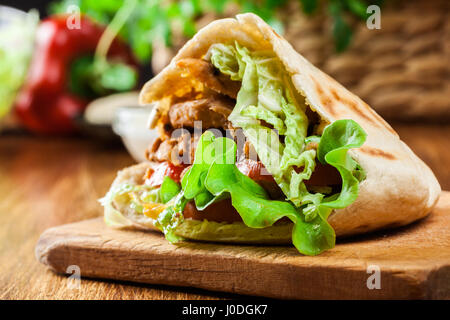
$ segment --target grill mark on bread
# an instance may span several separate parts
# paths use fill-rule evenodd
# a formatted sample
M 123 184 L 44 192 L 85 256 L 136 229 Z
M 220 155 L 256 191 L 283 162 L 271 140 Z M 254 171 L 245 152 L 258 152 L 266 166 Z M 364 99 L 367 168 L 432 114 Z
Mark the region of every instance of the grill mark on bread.
M 366 102 L 362 102 L 363 106 L 362 108 L 357 101 L 347 98 L 339 94 L 335 88 L 331 87 L 329 91 L 334 99 L 334 100 L 338 101 L 352 109 L 358 115 L 377 127 L 384 127 L 391 133 L 398 136 L 396 132 L 374 111 L 370 107 Z M 309 76 L 313 81 L 321 103 L 327 110 L 332 116 L 339 116 L 334 107 L 333 101 L 327 94 L 324 89 L 316 79 L 312 76 Z
M 325 107 L 330 114 L 334 116 L 337 116 L 336 112 L 334 108 L 332 100 L 330 98 L 325 92 L 321 86 L 315 78 L 311 76 L 311 78 L 315 85 L 317 93 L 318 92 L 321 104 Z
M 334 116 L 336 116 L 336 112 L 335 112 L 332 100 L 327 96 L 322 94 L 320 100 L 323 106 Z
M 368 104 L 362 101 L 362 108 L 356 101 L 349 99 L 343 97 L 339 95 L 335 88 L 331 88 L 330 91 L 334 98 L 339 101 L 346 105 L 347 105 L 364 118 L 370 122 L 378 127 L 383 127 L 393 134 L 397 136 L 397 134 L 390 125 L 385 122 Z M 367 113 L 370 113 L 370 118 L 369 116 Z
M 395 160 L 397 159 L 394 155 L 390 153 L 380 149 L 367 146 L 362 146 L 364 147 L 359 148 L 359 150 L 365 153 L 375 157 L 382 157 L 389 160 Z
M 370 108 L 366 108 L 365 110 L 362 109 L 357 102 L 351 99 L 349 99 L 338 94 L 338 92 L 334 89 L 336 88 L 330 88 L 330 91 L 334 98 L 335 99 L 345 105 L 351 108 L 353 111 L 366 120 L 376 126 L 379 127 L 379 123 L 374 119 L 367 114 L 368 113 L 366 112 L 370 110 Z
M 272 31 L 275 36 L 280 39 L 282 39 L 282 38 L 272 27 Z
M 362 102 L 363 104 L 367 109 L 373 116 L 373 117 L 377 119 L 380 124 L 393 134 L 398 137 L 398 135 L 396 131 L 377 113 L 366 103 L 363 100 Z

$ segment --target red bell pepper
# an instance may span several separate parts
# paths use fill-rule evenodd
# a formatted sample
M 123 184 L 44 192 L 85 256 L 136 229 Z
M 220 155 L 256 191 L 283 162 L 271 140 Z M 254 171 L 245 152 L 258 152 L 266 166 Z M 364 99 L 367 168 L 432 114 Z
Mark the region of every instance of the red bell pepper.
M 36 32 L 35 49 L 26 80 L 17 98 L 15 105 L 16 112 L 23 125 L 31 131 L 38 133 L 68 133 L 77 130 L 72 118 L 82 113 L 90 101 L 70 91 L 69 87 L 70 69 L 72 63 L 79 58 L 89 55 L 93 56 L 100 38 L 104 32 L 105 28 L 93 22 L 85 16 L 80 17 L 80 28 L 69 29 L 67 25 L 68 16 L 61 15 L 51 17 L 41 22 Z M 117 60 L 132 66 L 136 66 L 136 62 L 129 49 L 123 42 L 116 38 L 111 45 L 108 52 L 108 59 Z

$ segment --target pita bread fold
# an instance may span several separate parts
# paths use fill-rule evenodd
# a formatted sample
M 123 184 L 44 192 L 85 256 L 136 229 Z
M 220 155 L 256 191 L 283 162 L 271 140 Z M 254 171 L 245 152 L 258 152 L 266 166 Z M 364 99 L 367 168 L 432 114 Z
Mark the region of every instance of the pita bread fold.
M 349 150 L 350 156 L 357 161 L 366 173 L 366 179 L 360 183 L 360 191 L 357 200 L 346 208 L 334 211 L 328 219 L 338 235 L 347 235 L 365 232 L 381 228 L 404 225 L 421 218 L 428 214 L 437 201 L 440 193 L 440 186 L 432 172 L 411 150 L 388 124 L 364 102 L 330 77 L 315 67 L 293 49 L 291 45 L 260 18 L 252 14 L 242 14 L 233 19 L 224 19 L 213 22 L 198 32 L 179 52 L 164 70 L 144 86 L 140 96 L 140 103 L 145 104 L 159 101 L 179 90 L 183 90 L 196 85 L 191 79 L 182 77 L 182 72 L 176 65 L 177 61 L 186 58 L 203 58 L 212 44 L 219 43 L 231 43 L 235 41 L 251 50 L 270 50 L 281 60 L 297 91 L 306 101 L 307 105 L 323 119 L 330 123 L 340 119 L 353 119 L 365 130 L 368 136 L 362 148 Z M 168 112 L 169 106 L 159 102 L 154 110 L 151 121 L 153 125 Z

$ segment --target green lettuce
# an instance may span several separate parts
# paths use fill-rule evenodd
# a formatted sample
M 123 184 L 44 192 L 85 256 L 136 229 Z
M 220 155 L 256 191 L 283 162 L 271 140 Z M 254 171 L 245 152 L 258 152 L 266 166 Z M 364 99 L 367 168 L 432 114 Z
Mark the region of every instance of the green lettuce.
M 336 168 L 340 173 L 342 180 L 342 189 L 337 198 L 333 197 L 325 198 L 321 206 L 333 209 L 344 208 L 356 200 L 359 189 L 359 183 L 364 177 L 364 172 L 357 162 L 348 155 L 348 150 L 352 148 L 359 148 L 365 142 L 367 135 L 361 127 L 354 120 L 338 120 L 325 128 L 318 147 L 318 159 L 321 163 L 330 165 Z
M 166 238 L 169 242 L 174 243 L 184 239 L 176 234 L 175 231 L 178 225 L 184 221 L 183 213 L 184 209 L 189 200 L 184 197 L 184 192 L 180 190 L 180 193 L 173 198 L 168 204 L 168 205 L 164 211 L 160 213 L 157 220 L 155 224 L 164 234 Z
M 220 155 L 216 157 L 209 169 L 206 177 L 204 183 L 207 189 L 217 197 L 227 193 L 231 198 L 233 206 L 238 212 L 246 226 L 253 228 L 263 228 L 271 226 L 283 217 L 289 218 L 294 224 L 292 236 L 294 245 L 301 253 L 309 255 L 315 255 L 335 246 L 335 235 L 334 231 L 327 221 L 318 215 L 316 218 L 309 222 L 305 221 L 300 209 L 296 208 L 291 202 L 283 201 L 271 200 L 264 189 L 257 183 L 247 176 L 241 173 L 235 164 L 236 145 L 233 140 L 225 138 L 220 138 L 222 143 L 228 145 L 227 151 L 224 155 L 234 155 L 233 163 L 228 163 L 224 161 L 220 161 Z
M 227 197 L 224 195 L 219 197 L 215 196 L 206 189 L 204 182 L 207 173 L 216 156 L 216 152 L 220 152 L 225 146 L 220 144 L 222 140 L 216 140 L 214 134 L 207 130 L 200 138 L 195 155 L 193 164 L 183 177 L 182 183 L 182 187 L 184 191 L 184 197 L 189 200 L 193 199 L 197 209 L 201 211 L 211 204 L 218 201 L 222 200 Z
M 156 224 L 165 235 L 168 240 L 172 242 L 176 242 L 183 239 L 175 234 L 176 227 L 183 221 L 183 212 L 186 205 L 190 200 L 193 200 L 198 210 L 203 210 L 208 206 L 216 201 L 223 199 L 226 196 L 214 196 L 210 191 L 206 189 L 205 182 L 205 178 L 209 168 L 214 161 L 216 153 L 223 149 L 219 144 L 221 142 L 216 140 L 213 133 L 207 130 L 200 138 L 197 147 L 193 164 L 183 177 L 181 184 L 182 189 L 175 197 L 171 194 L 171 200 L 168 202 L 168 206 L 159 216 Z M 166 192 L 162 185 L 162 194 Z
M 181 239 L 176 236 L 176 228 L 182 220 L 182 213 L 187 202 L 191 199 L 195 199 L 199 195 L 209 193 L 214 200 L 231 197 L 232 205 L 236 209 L 247 226 L 253 228 L 262 228 L 270 226 L 282 218 L 287 217 L 294 223 L 292 238 L 294 246 L 302 253 L 308 255 L 315 255 L 333 247 L 335 243 L 335 232 L 326 220 L 333 209 L 346 207 L 354 201 L 358 194 L 359 181 L 352 173 L 360 169 L 347 153 L 350 148 L 361 146 L 365 139 L 365 133 L 357 123 L 351 120 L 339 120 L 326 127 L 319 143 L 318 152 L 324 163 L 335 166 L 341 174 L 343 185 L 340 193 L 327 197 L 319 193 L 310 195 L 320 195 L 319 201 L 312 202 L 307 205 L 297 206 L 292 201 L 285 201 L 271 200 L 264 189 L 257 183 L 247 176 L 241 173 L 236 165 L 236 145 L 233 140 L 226 138 L 215 138 L 211 132 L 207 131 L 201 137 L 197 148 L 193 165 L 183 178 L 181 191 L 158 219 L 159 225 L 169 241 L 175 242 Z M 313 210 L 317 214 L 311 215 L 307 210 Z
M 166 176 L 163 181 L 159 190 L 160 200 L 161 198 L 161 203 L 165 204 L 175 197 L 181 191 L 181 187 L 174 181 L 170 178 L 171 177 Z
M 107 225 L 113 227 L 129 226 L 133 224 L 121 214 L 122 213 L 114 207 L 113 202 L 127 193 L 133 190 L 133 186 L 127 184 L 123 184 L 119 186 L 110 189 L 104 197 L 98 200 L 104 208 L 104 220 Z
M 205 188 L 204 179 L 208 169 L 214 159 L 215 154 L 214 141 L 214 136 L 212 132 L 206 131 L 201 137 L 198 143 L 192 167 L 185 174 L 182 181 L 182 187 L 184 191 L 184 197 L 187 199 L 194 199 L 197 209 L 202 210 L 217 199 Z

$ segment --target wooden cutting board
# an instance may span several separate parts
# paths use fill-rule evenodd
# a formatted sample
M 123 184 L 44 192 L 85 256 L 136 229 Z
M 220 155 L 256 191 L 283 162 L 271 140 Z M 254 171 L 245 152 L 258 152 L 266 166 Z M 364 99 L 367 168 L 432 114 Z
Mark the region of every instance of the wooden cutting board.
M 315 257 L 303 256 L 292 247 L 272 246 L 245 246 L 192 242 L 186 242 L 176 245 L 169 244 L 160 233 L 125 230 L 117 230 L 106 227 L 101 217 L 48 229 L 42 234 L 36 246 L 36 258 L 58 273 L 66 273 L 68 266 L 77 265 L 80 269 L 82 277 L 113 279 L 145 283 L 195 287 L 211 290 L 278 298 L 304 299 L 435 299 L 450 298 L 450 192 L 443 192 L 440 201 L 430 216 L 409 226 L 339 241 L 335 248 Z

